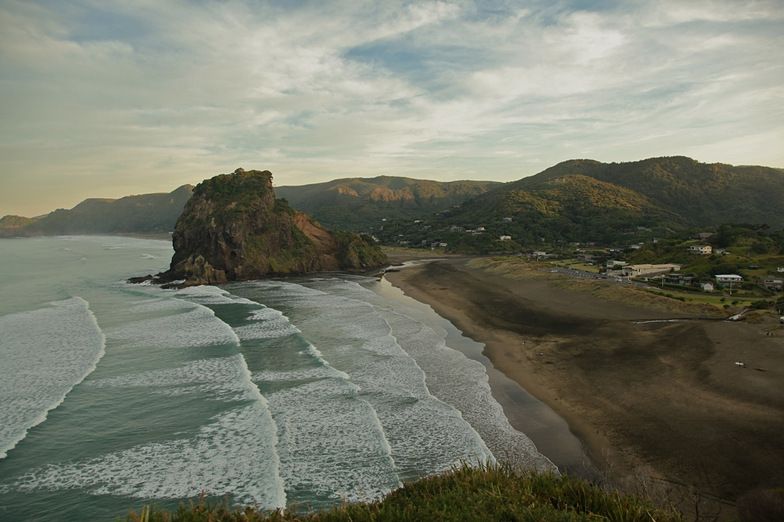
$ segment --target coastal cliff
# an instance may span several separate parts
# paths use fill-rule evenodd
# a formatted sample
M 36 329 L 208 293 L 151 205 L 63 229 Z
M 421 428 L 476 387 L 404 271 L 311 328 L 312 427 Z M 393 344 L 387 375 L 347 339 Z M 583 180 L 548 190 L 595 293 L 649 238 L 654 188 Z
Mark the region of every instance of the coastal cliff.
M 215 284 L 274 276 L 299 275 L 327 271 L 358 271 L 386 264 L 386 257 L 374 243 L 356 234 L 331 231 L 324 228 L 307 215 L 292 209 L 284 199 L 277 199 L 272 186 L 272 173 L 263 171 L 237 169 L 234 173 L 218 175 L 197 185 L 178 220 L 173 235 L 174 254 L 169 270 L 165 275 L 169 280 L 184 279 L 186 285 Z

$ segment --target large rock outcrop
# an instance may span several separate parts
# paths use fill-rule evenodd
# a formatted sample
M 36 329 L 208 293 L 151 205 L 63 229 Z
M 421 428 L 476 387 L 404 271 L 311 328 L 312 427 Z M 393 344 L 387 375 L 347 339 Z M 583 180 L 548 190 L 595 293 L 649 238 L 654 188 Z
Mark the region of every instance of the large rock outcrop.
M 285 200 L 276 198 L 272 185 L 272 174 L 268 171 L 246 171 L 238 168 L 234 173 L 216 176 L 197 185 L 178 220 L 173 235 L 174 254 L 169 271 L 166 275 L 168 279 L 184 279 L 187 285 L 225 283 L 231 281 L 256 279 L 273 276 L 308 274 L 325 271 L 359 271 L 386 264 L 386 257 L 374 243 L 356 234 L 330 231 L 322 227 L 308 216 L 291 208 Z

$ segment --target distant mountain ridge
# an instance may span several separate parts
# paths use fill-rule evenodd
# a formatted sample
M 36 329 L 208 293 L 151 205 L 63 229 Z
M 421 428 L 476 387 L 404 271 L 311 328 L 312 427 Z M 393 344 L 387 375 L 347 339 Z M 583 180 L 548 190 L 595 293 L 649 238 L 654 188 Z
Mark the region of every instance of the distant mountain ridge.
M 552 241 L 579 241 L 614 242 L 630 230 L 645 228 L 665 235 L 668 230 L 685 227 L 714 227 L 724 223 L 765 224 L 775 229 L 784 228 L 784 170 L 778 168 L 701 163 L 686 157 L 676 156 L 621 163 L 604 163 L 588 159 L 568 160 L 536 174 L 513 182 L 471 181 L 440 182 L 391 176 L 368 178 L 345 178 L 317 184 L 275 187 L 277 197 L 285 199 L 291 207 L 306 213 L 328 228 L 356 232 L 371 232 L 389 245 L 404 240 L 413 245 L 455 241 L 439 228 L 486 228 L 488 234 L 509 235 L 520 246 Z M 194 187 L 184 185 L 171 193 L 130 196 L 117 200 L 88 199 L 70 210 L 58 210 L 38 219 L 9 216 L 0 219 L 0 237 L 88 233 L 133 233 L 171 231 Z M 418 231 L 412 224 L 421 221 Z
M 390 176 L 380 176 L 372 178 L 345 178 L 322 183 L 299 186 L 276 186 L 276 193 L 294 207 L 310 215 L 326 226 L 349 231 L 366 231 L 383 219 L 415 219 L 421 215 L 453 207 L 467 200 L 485 193 L 504 184 L 500 182 L 486 181 L 460 181 L 442 182 Z
M 194 186 L 184 185 L 169 193 L 157 193 L 128 196 L 118 199 L 89 198 L 69 210 L 59 209 L 39 218 L 25 218 L 17 216 L 6 216 L 0 219 L 0 237 L 11 237 L 53 235 L 145 233 L 171 232 L 186 203 L 190 199 Z

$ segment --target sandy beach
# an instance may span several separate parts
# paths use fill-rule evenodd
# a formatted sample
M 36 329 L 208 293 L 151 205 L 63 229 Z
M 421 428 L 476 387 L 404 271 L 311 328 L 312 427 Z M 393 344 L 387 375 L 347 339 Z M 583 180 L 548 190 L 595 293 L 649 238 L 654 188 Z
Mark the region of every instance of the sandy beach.
M 466 258 L 449 258 L 386 273 L 385 277 L 409 296 L 428 304 L 471 338 L 486 345 L 484 353 L 500 371 L 559 414 L 584 444 L 592 462 L 617 483 L 642 480 L 643 475 L 657 477 L 659 483 L 671 484 L 731 502 L 749 490 L 784 486 L 784 336 L 772 326 L 722 321 L 704 310 L 685 311 L 657 308 L 641 298 L 639 302 L 617 301 L 601 297 L 601 292 L 569 289 L 551 277 L 513 279 L 470 266 Z M 613 285 L 596 281 L 594 286 Z

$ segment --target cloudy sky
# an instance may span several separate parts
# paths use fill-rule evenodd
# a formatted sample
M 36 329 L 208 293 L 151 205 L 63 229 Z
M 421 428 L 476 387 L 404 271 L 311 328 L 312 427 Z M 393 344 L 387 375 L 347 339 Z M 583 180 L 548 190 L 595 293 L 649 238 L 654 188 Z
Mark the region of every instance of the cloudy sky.
M 657 156 L 686 155 L 704 162 L 784 166 L 784 0 L 537 0 L 499 1 L 115 0 L 0 0 L 0 214 L 35 215 L 75 205 L 85 198 L 163 192 L 241 167 L 272 170 L 276 185 L 296 185 L 357 176 L 397 175 L 444 181 L 461 179 L 516 180 L 573 157 L 622 162 Z

